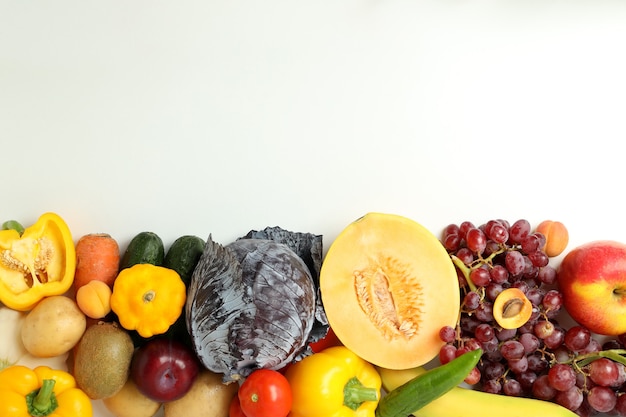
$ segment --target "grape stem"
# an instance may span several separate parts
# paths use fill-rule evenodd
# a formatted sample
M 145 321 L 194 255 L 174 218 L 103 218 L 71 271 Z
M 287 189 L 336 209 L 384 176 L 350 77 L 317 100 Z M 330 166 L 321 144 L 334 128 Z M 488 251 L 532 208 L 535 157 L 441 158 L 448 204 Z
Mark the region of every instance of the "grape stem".
M 470 278 L 470 274 L 472 270 L 485 264 L 491 266 L 492 266 L 492 260 L 498 255 L 505 252 L 507 249 L 506 247 L 502 246 L 499 250 L 492 252 L 486 259 L 479 255 L 479 258 L 473 262 L 471 266 L 466 265 L 462 260 L 453 254 L 450 254 L 450 257 L 455 266 L 462 272 L 469 286 L 471 291 L 476 291 L 477 287 Z
M 467 283 L 472 291 L 476 291 L 476 289 L 477 289 L 475 285 L 472 281 L 470 277 L 471 268 L 466 265 L 462 260 L 454 255 L 450 255 L 452 261 L 455 265 L 463 274 Z
M 626 355 L 626 349 L 611 349 L 609 350 L 599 351 L 580 355 L 573 359 L 573 362 L 579 367 L 583 367 L 598 359 L 602 358 L 606 358 L 622 364 L 626 366 L 626 357 L 621 355 Z

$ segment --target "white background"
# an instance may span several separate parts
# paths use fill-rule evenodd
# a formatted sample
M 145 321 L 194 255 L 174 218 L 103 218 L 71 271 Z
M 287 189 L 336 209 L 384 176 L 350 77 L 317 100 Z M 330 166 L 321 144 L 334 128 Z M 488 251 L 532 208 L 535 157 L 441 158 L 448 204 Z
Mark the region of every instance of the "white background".
M 564 221 L 570 230 L 571 246 L 595 239 L 625 240 L 623 142 L 626 137 L 626 3 L 622 1 L 461 1 L 374 0 L 262 1 L 16 1 L 0 0 L 0 145 L 2 181 L 0 220 L 16 219 L 27 225 L 47 210 L 63 215 L 76 237 L 91 232 L 109 232 L 124 246 L 137 232 L 148 230 L 158 233 L 168 245 L 181 234 L 194 234 L 227 243 L 250 230 L 276 225 L 292 230 L 323 234 L 326 248 L 345 225 L 368 211 L 392 212 L 413 218 L 437 234 L 449 223 L 470 220 L 478 224 L 492 218 Z

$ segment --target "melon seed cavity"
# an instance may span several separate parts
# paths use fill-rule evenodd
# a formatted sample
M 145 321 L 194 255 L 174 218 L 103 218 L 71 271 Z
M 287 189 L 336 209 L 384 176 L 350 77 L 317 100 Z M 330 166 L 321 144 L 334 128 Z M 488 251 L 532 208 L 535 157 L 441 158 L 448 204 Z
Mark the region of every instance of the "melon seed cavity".
M 418 333 L 422 316 L 421 289 L 419 282 L 411 277 L 406 267 L 393 258 L 387 257 L 379 261 L 372 260 L 368 266 L 361 270 L 354 271 L 354 284 L 357 299 L 360 307 L 377 329 L 382 333 L 386 340 L 391 340 L 399 337 L 410 339 Z

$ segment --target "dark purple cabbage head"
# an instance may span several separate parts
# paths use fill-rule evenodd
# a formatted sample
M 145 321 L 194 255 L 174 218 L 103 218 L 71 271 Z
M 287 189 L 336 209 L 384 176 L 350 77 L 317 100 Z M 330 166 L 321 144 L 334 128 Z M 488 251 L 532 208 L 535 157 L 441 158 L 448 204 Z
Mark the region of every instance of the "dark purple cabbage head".
M 197 356 L 205 367 L 215 372 L 224 374 L 224 382 L 233 381 L 244 378 L 256 369 L 281 369 L 305 351 L 316 319 L 317 289 L 309 268 L 303 259 L 286 244 L 267 239 L 243 238 L 223 247 L 209 237 L 205 250 L 194 271 L 189 288 L 185 314 L 188 328 Z

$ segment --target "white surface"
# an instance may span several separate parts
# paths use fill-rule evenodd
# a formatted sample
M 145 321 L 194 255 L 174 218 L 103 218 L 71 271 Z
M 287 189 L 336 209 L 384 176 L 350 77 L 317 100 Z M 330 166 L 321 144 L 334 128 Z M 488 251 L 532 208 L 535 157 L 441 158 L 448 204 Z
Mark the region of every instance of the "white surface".
M 290 229 L 324 234 L 326 247 L 347 223 L 368 211 L 389 211 L 412 217 L 437 233 L 450 222 L 527 218 L 534 223 L 547 218 L 562 220 L 570 229 L 572 246 L 593 239 L 626 240 L 626 223 L 623 218 L 623 160 L 620 144 L 626 136 L 626 54 L 626 3 L 619 1 L 274 1 L 21 1 L 0 0 L 0 139 L 4 182 L 0 219 L 17 219 L 28 225 L 44 211 L 55 211 L 65 217 L 76 236 L 104 230 L 124 244 L 138 231 L 154 230 L 168 243 L 183 234 L 192 233 L 227 243 L 250 230 L 277 225 Z

